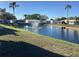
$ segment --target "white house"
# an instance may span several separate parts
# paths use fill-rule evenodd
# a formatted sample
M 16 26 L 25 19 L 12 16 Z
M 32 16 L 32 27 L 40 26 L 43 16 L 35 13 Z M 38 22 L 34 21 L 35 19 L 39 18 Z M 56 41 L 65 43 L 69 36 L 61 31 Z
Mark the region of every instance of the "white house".
M 41 21 L 39 20 L 31 19 L 27 19 L 26 18 L 25 23 L 29 23 L 33 25 L 31 26 L 38 26 L 40 22 L 41 24 Z
M 61 22 L 65 21 L 64 22 L 69 24 L 71 25 L 74 25 L 78 23 L 79 21 L 79 20 L 71 19 L 69 20 L 65 19 L 67 20 L 62 20 Z
M 26 18 L 25 23 L 31 23 L 36 22 L 40 22 L 40 20 L 28 19 L 27 20 Z

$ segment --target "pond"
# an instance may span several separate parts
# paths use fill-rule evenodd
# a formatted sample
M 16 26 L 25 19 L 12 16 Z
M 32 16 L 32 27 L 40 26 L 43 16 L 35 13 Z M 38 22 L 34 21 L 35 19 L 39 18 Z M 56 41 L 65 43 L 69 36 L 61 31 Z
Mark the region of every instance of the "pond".
M 45 26 L 41 26 L 37 27 L 33 26 L 35 27 L 24 26 L 24 29 L 29 31 L 43 35 L 55 38 L 62 40 L 69 41 L 67 42 L 72 42 L 78 44 L 79 44 L 79 31 L 67 29 L 61 28 L 63 27 L 59 28 L 61 27 L 57 27 L 50 25 L 51 26 L 46 25 Z

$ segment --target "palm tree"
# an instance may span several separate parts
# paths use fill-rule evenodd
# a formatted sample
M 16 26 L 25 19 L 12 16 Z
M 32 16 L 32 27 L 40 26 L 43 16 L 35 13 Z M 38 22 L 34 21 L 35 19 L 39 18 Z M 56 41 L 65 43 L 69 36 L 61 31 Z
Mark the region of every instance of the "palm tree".
M 15 17 L 15 8 L 19 6 L 19 5 L 16 4 L 16 2 L 12 2 L 11 4 L 10 2 L 10 6 L 8 6 L 13 8 L 13 14 Z
M 26 14 L 25 14 L 24 13 L 25 21 L 27 16 Z
M 67 10 L 67 21 L 68 23 L 69 14 L 69 10 L 73 7 L 70 5 L 66 5 L 65 9 Z

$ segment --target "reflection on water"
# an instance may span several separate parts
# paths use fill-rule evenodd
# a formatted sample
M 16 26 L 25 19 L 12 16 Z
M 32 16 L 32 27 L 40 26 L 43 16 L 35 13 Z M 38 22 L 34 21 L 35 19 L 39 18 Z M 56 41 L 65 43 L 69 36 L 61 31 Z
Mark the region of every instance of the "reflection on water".
M 64 28 L 57 27 L 49 26 L 45 26 L 35 27 L 31 27 L 25 26 L 24 29 L 29 31 L 34 32 L 39 34 L 48 36 L 60 39 L 64 40 L 75 43 L 79 44 L 79 31 L 71 30 Z

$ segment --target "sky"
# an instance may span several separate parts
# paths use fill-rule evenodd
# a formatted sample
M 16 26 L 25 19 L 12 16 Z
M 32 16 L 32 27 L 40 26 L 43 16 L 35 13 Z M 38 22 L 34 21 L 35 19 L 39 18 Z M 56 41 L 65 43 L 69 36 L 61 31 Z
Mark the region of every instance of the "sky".
M 66 13 L 67 15 L 65 8 L 66 5 L 68 4 L 72 6 L 72 7 L 69 14 L 70 17 L 75 16 L 79 16 L 79 2 L 77 1 L 16 1 L 16 2 L 19 6 L 20 7 L 16 7 L 15 11 L 16 13 L 15 14 L 17 18 L 17 19 L 21 19 L 24 18 L 24 14 L 33 14 L 37 13 L 38 14 L 46 15 L 50 18 L 49 19 L 53 18 L 53 19 L 61 17 L 67 17 Z M 13 12 L 12 8 L 9 8 L 9 3 L 13 2 L 11 1 L 0 1 L 0 8 L 6 8 L 6 11 L 12 13 L 13 13 Z

